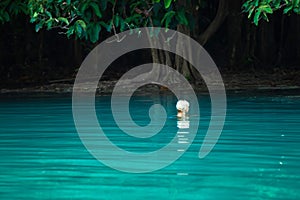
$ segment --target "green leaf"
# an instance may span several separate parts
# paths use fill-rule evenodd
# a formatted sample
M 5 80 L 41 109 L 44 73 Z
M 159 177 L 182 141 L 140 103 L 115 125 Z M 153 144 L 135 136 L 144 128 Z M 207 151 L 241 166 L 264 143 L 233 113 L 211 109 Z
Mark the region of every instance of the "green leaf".
M 126 25 L 125 21 L 121 18 L 120 19 L 120 31 L 123 32 L 125 30 L 126 26 Z
M 161 23 L 162 25 L 165 21 L 165 26 L 168 27 L 169 27 L 169 25 L 174 15 L 176 14 L 175 11 L 170 11 L 166 13 L 161 21 Z
M 106 28 L 107 24 L 105 22 L 101 21 L 100 20 L 99 24 Z
M 293 4 L 289 4 L 284 10 L 283 13 L 286 14 L 290 11 L 292 10 L 293 6 Z
M 172 0 L 164 0 L 164 5 L 166 9 L 169 8 L 172 2 Z
M 257 27 L 258 23 L 259 19 L 260 19 L 261 11 L 262 10 L 258 9 L 255 14 L 254 17 L 254 23 Z
M 93 43 L 97 42 L 99 40 L 99 36 L 101 29 L 101 27 L 99 23 L 93 23 L 91 26 L 91 28 L 89 32 L 90 41 Z
M 33 17 L 34 18 L 38 17 L 38 13 L 36 12 L 34 12 Z
M 81 26 L 83 30 L 86 30 L 86 23 L 82 20 L 78 20 L 76 23 Z
M 43 24 L 39 23 L 37 25 L 36 23 L 35 30 L 37 33 L 43 26 Z
M 70 38 L 70 36 L 74 34 L 74 26 L 70 27 L 66 33 L 68 38 Z
M 248 12 L 249 12 L 248 17 L 248 19 L 250 19 L 255 9 L 254 5 Z
M 300 0 L 293 0 L 293 7 L 299 7 L 300 6 L 299 3 L 300 5 Z
M 185 15 L 185 10 L 184 9 L 180 9 L 177 13 L 178 20 L 180 24 L 187 25 L 188 25 L 188 21 Z
M 52 19 L 52 15 L 49 11 L 45 11 L 46 15 L 51 19 Z
M 100 18 L 102 18 L 102 15 L 100 11 L 99 7 L 96 3 L 92 2 L 90 5 L 93 9 L 96 15 Z
M 111 32 L 112 26 L 112 21 L 110 21 L 109 24 L 107 24 L 105 28 L 106 28 L 107 32 Z
M 117 15 L 115 15 L 114 22 L 115 27 L 119 27 L 120 17 Z
M 300 14 L 300 7 L 296 8 L 293 9 L 293 10 L 296 14 Z
M 280 8 L 281 4 L 281 0 L 275 0 L 273 4 L 273 5 L 275 9 L 276 10 Z
M 53 18 L 49 18 L 51 19 L 48 19 L 45 23 L 47 27 L 47 30 L 50 30 L 52 26 L 53 20 Z
M 267 5 L 262 8 L 265 13 L 267 13 L 272 14 L 273 12 L 272 7 L 271 9 L 270 5 Z
M 110 32 L 112 27 L 112 26 L 111 22 L 107 22 L 110 24 L 108 24 L 102 21 L 100 21 L 99 24 L 104 27 L 107 31 L 108 32 Z
M 101 2 L 101 6 L 102 10 L 106 10 L 107 6 L 107 2 L 108 1 L 104 0 L 99 1 Z
M 59 17 L 58 20 L 65 23 L 65 24 L 69 25 L 69 23 L 68 19 L 63 17 Z
M 84 21 L 90 21 L 92 17 L 92 12 L 90 11 L 85 12 L 85 15 L 83 17 Z
M 262 16 L 262 18 L 268 22 L 269 22 L 269 20 L 267 14 L 264 12 Z
M 80 38 L 82 37 L 83 30 L 81 26 L 77 23 L 76 23 L 75 27 L 75 31 L 76 35 Z
M 247 1 L 243 3 L 242 6 L 243 10 L 249 9 L 250 8 L 249 3 L 249 1 Z M 246 10 L 246 12 L 247 12 L 247 11 Z
M 30 21 L 30 23 L 35 23 L 33 22 L 37 21 L 37 18 L 31 18 Z
M 81 14 L 84 14 L 88 6 L 89 6 L 88 2 L 84 2 L 80 9 Z

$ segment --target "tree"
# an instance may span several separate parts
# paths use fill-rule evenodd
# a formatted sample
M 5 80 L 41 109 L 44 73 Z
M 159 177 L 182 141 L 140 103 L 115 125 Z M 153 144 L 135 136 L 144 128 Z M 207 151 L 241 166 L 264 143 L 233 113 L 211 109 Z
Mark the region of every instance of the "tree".
M 124 0 L 69 0 L 51 0 L 47 1 L 41 0 L 28 0 L 22 3 L 23 4 L 27 5 L 27 9 L 24 13 L 28 14 L 31 22 L 36 24 L 36 32 L 45 27 L 48 30 L 55 28 L 62 29 L 61 33 L 63 33 L 70 37 L 74 34 L 77 38 L 89 40 L 94 43 L 99 40 L 99 33 L 103 30 L 116 34 L 117 32 L 144 26 L 161 26 L 173 28 L 175 23 L 179 23 L 188 24 L 183 7 L 176 12 L 175 12 L 171 4 L 173 0 L 166 0 L 162 1 L 156 0 L 151 1 L 137 0 L 126 1 Z M 11 0 L 7 0 L 2 8 L 3 13 L 0 18 L 3 21 L 8 21 L 10 15 L 12 10 L 7 5 L 11 6 L 12 2 L 16 3 Z
M 247 0 L 243 5 L 243 10 L 248 13 L 248 18 L 254 17 L 253 18 L 253 22 L 257 25 L 259 24 L 258 23 L 261 18 L 267 21 L 269 21 L 268 15 L 272 14 L 276 11 L 279 10 L 283 10 L 283 13 L 286 14 L 293 12 L 297 14 L 300 14 L 300 0 Z
M 257 26 L 260 19 L 269 20 L 270 15 L 277 11 L 282 10 L 284 14 L 299 13 L 299 0 L 234 0 L 232 1 L 224 0 L 121 0 L 18 0 L 2 0 L 0 3 L 0 22 L 4 23 L 9 21 L 18 16 L 25 16 L 31 23 L 35 24 L 35 31 L 57 29 L 61 34 L 65 34 L 69 38 L 73 38 L 90 41 L 94 43 L 100 42 L 102 33 L 115 34 L 117 41 L 123 38 L 118 38 L 117 33 L 123 31 L 141 27 L 149 26 L 164 27 L 177 30 L 191 36 L 201 44 L 205 45 L 226 21 L 227 25 L 229 57 L 231 65 L 236 64 L 236 60 L 244 57 L 238 49 L 243 45 L 250 49 L 247 55 L 255 49 L 251 43 L 257 39 L 253 30 L 247 26 L 247 35 L 243 37 L 239 26 L 246 24 L 241 17 L 241 8 Z M 191 80 L 194 81 L 199 79 L 192 67 L 182 59 L 158 50 L 152 50 L 152 57 L 155 62 L 171 65 Z M 268 34 L 265 28 L 261 28 L 261 32 L 265 35 Z M 242 44 L 243 38 L 246 44 Z
M 195 25 L 195 21 L 191 19 L 199 17 L 199 13 L 195 12 L 194 7 L 197 10 L 208 1 L 176 0 L 78 0 L 18 0 L 2 0 L 0 3 L 0 22 L 8 22 L 12 18 L 21 14 L 29 16 L 31 22 L 36 24 L 36 32 L 43 28 L 49 29 L 58 28 L 63 29 L 64 33 L 69 37 L 74 34 L 79 38 L 84 38 L 96 42 L 99 38 L 99 32 L 103 30 L 116 32 L 138 27 L 147 26 L 166 27 L 176 29 L 177 25 L 180 24 L 187 26 L 192 30 Z M 248 18 L 253 18 L 253 22 L 257 25 L 261 18 L 268 21 L 268 16 L 278 10 L 283 10 L 284 15 L 292 12 L 300 14 L 300 0 L 246 0 L 243 5 L 243 11 L 248 13 Z M 206 41 L 210 31 L 213 32 L 220 22 L 222 22 L 228 11 L 228 1 L 220 0 L 216 16 L 219 20 L 212 21 L 205 34 L 199 36 L 199 41 Z
M 195 26 L 194 21 L 187 19 L 193 19 L 193 12 L 184 8 L 181 4 L 191 5 L 191 1 L 178 1 L 178 3 L 173 0 L 154 0 L 150 1 L 140 0 L 133 0 L 129 1 L 123 0 L 77 0 L 73 1 L 59 0 L 51 0 L 47 1 L 41 0 L 29 0 L 21 3 L 28 9 L 23 9 L 23 14 L 28 15 L 31 22 L 36 24 L 35 29 L 37 32 L 44 28 L 48 30 L 58 28 L 62 34 L 66 34 L 69 38 L 74 35 L 76 38 L 89 40 L 93 43 L 99 42 L 99 36 L 101 31 L 105 31 L 116 35 L 116 40 L 122 40 L 118 37 L 117 33 L 125 30 L 148 26 L 162 27 L 174 29 L 180 25 L 186 26 L 188 30 Z M 157 50 L 152 50 L 152 58 L 157 62 L 172 65 L 169 53 Z M 12 13 L 12 1 L 7 0 L 1 9 L 5 14 L 2 19 L 9 18 Z M 182 71 L 186 72 L 186 76 L 191 77 L 191 70 L 185 70 L 186 67 L 180 67 Z M 3 22 L 8 20 L 2 20 Z

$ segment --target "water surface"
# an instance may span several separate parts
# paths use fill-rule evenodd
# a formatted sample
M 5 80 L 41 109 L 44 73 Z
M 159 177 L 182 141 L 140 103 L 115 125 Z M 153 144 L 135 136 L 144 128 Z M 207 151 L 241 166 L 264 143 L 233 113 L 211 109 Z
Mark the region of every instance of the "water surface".
M 210 104 L 209 97 L 205 95 L 199 95 L 199 101 L 201 109 L 201 117 L 200 128 L 194 141 L 186 153 L 174 163 L 163 169 L 151 173 L 141 174 L 131 174 L 117 171 L 104 165 L 93 157 L 85 148 L 78 136 L 73 122 L 70 97 L 28 96 L 22 96 L 0 97 L 0 199 L 177 199 L 296 199 L 300 199 L 300 128 L 299 124 L 300 114 L 300 96 L 295 93 L 282 95 L 276 94 L 228 94 L 228 108 L 225 126 L 222 134 L 213 151 L 204 159 L 198 159 L 198 153 L 210 119 Z M 149 118 L 147 114 L 149 106 L 158 102 L 165 106 L 168 116 L 167 123 L 161 133 L 150 139 L 144 140 L 132 138 L 119 131 L 111 115 L 109 96 L 96 97 L 98 119 L 111 140 L 117 145 L 130 151 L 144 152 L 153 151 L 166 145 L 178 131 L 175 106 L 176 98 L 170 95 L 159 96 L 140 96 L 132 97 L 131 108 L 132 116 L 136 123 L 143 126 L 149 124 Z

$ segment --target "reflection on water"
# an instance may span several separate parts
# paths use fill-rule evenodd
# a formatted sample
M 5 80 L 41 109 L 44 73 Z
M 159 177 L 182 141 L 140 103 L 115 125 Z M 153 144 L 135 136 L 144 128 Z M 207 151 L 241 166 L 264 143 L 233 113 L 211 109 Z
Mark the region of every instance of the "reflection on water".
M 177 133 L 178 140 L 178 144 L 186 144 L 190 143 L 189 138 L 190 137 L 186 137 L 189 133 L 190 123 L 189 119 L 186 115 L 185 117 L 178 118 L 177 125 L 178 130 Z M 190 174 L 182 172 L 181 172 L 177 172 L 177 175 L 182 176 L 186 176 Z M 180 148 L 176 150 L 180 152 L 184 152 L 185 150 L 181 148 Z
M 178 129 L 177 134 L 178 140 L 178 144 L 186 144 L 190 143 L 189 139 L 190 138 L 186 136 L 190 133 L 189 132 L 190 122 L 187 117 L 183 117 L 185 118 L 178 118 L 177 125 Z M 179 148 L 180 149 L 176 150 L 182 152 L 186 150 L 182 149 Z
M 183 117 L 185 118 L 179 118 L 177 122 L 177 127 L 180 129 L 189 129 L 190 125 L 190 122 L 187 117 Z
M 189 138 L 185 136 L 187 136 L 189 134 L 190 122 L 188 119 L 188 117 L 183 117 L 185 118 L 179 118 L 177 122 L 178 132 L 177 130 L 178 144 L 185 144 L 190 143 Z M 180 149 L 178 149 L 178 151 L 183 151 Z
M 196 137 L 188 150 L 173 164 L 161 170 L 152 173 L 142 174 L 131 174 L 119 172 L 105 166 L 93 158 L 90 153 L 86 150 L 78 137 L 73 123 L 70 98 L 26 97 L 18 98 L 1 97 L 0 105 L 0 199 L 229 199 L 249 199 L 253 200 L 278 199 L 300 199 L 300 129 L 299 125 L 300 115 L 300 98 L 292 94 L 287 96 L 271 95 L 248 95 L 239 94 L 239 96 L 229 95 L 228 103 L 227 120 L 222 134 L 213 151 L 203 159 L 199 159 L 198 155 L 210 118 L 210 102 L 208 96 L 199 96 L 199 102 L 201 109 L 200 127 Z M 148 108 L 153 102 L 162 104 L 166 109 L 168 118 L 162 132 L 150 139 L 133 139 L 129 136 L 121 133 L 116 127 L 109 108 L 110 101 L 109 97 L 97 97 L 97 109 L 101 111 L 100 119 L 106 119 L 101 122 L 110 138 L 121 147 L 134 151 L 152 151 L 166 145 L 174 136 L 178 138 L 178 143 L 191 142 L 189 138 L 189 131 L 194 122 L 192 116 L 186 120 L 177 120 L 175 106 L 177 99 L 171 96 L 149 97 L 132 97 L 131 113 L 133 120 L 142 127 L 149 123 Z

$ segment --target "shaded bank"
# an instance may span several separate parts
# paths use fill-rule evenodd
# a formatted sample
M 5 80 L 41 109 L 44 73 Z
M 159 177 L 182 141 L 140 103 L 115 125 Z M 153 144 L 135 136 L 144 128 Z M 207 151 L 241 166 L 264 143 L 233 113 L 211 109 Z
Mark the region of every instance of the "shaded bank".
M 233 71 L 221 70 L 222 77 L 227 91 L 236 91 L 241 90 L 248 91 L 273 90 L 281 90 L 300 89 L 300 70 L 291 69 L 287 70 L 282 70 L 278 69 L 273 70 L 269 70 L 243 71 Z M 25 87 L 15 88 L 1 88 L 0 93 L 5 94 L 10 94 L 14 93 L 18 94 L 22 93 L 26 94 L 30 93 L 63 94 L 68 94 L 72 93 L 74 78 L 57 80 L 56 80 L 51 83 L 45 84 L 39 84 Z M 113 80 L 109 80 L 101 79 L 98 85 L 97 94 L 110 94 L 113 90 L 118 79 Z M 138 90 L 137 92 L 147 93 L 156 92 L 163 92 L 167 90 L 156 85 L 146 85 Z M 195 91 L 204 92 L 208 92 L 205 84 L 202 80 L 198 85 L 193 85 Z

